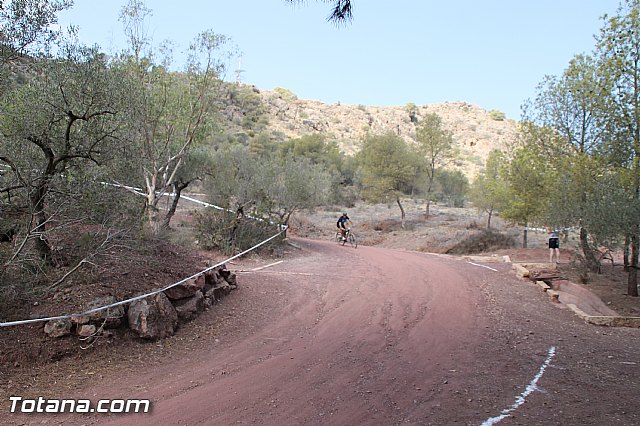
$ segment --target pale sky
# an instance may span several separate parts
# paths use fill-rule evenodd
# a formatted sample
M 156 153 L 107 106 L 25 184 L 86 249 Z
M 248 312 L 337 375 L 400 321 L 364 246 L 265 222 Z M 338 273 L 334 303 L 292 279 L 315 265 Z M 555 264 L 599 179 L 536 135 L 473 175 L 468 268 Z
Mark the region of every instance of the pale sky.
M 601 15 L 616 13 L 619 0 L 354 0 L 354 21 L 340 27 L 326 21 L 330 8 L 327 3 L 311 0 L 295 7 L 283 0 L 147 0 L 145 5 L 154 11 L 148 26 L 155 45 L 168 38 L 176 44 L 176 51 L 183 50 L 199 32 L 210 29 L 230 37 L 242 53 L 242 82 L 268 91 L 276 87 L 288 88 L 300 98 L 332 103 L 379 106 L 403 106 L 410 102 L 421 105 L 450 101 L 464 101 L 488 110 L 500 110 L 513 119 L 519 119 L 521 103 L 535 95 L 535 88 L 545 75 L 560 75 L 575 54 L 590 52 L 595 45 L 594 36 L 602 26 Z M 87 44 L 97 44 L 109 54 L 126 48 L 119 13 L 126 0 L 75 0 L 75 6 L 60 15 L 62 26 L 73 24 L 79 27 L 80 40 Z M 239 63 L 233 63 L 227 79 L 233 80 Z

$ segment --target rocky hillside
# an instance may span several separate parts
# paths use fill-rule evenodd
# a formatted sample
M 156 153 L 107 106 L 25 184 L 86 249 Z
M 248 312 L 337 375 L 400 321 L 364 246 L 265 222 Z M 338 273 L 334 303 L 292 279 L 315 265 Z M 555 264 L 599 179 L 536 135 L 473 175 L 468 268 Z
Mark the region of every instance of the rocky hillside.
M 406 106 L 379 107 L 375 106 L 336 104 L 325 104 L 319 101 L 298 99 L 295 95 L 285 89 L 274 91 L 260 91 L 260 95 L 268 110 L 269 129 L 289 137 L 298 137 L 306 134 L 318 132 L 337 142 L 346 153 L 351 154 L 358 150 L 358 143 L 367 132 L 378 134 L 389 132 L 397 133 L 406 140 L 415 142 L 416 124 L 426 113 L 435 113 L 441 117 L 444 128 L 452 133 L 454 140 L 460 151 L 459 167 L 471 178 L 482 168 L 489 152 L 495 148 L 506 149 L 516 138 L 517 122 L 505 119 L 497 112 L 490 112 L 465 102 L 449 102 L 415 107 L 413 120 Z

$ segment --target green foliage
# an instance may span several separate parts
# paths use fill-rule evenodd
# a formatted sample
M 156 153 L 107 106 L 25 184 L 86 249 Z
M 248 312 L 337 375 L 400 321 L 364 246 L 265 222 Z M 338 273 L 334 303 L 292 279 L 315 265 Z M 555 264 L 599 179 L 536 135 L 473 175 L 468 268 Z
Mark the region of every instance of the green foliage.
M 487 213 L 488 213 L 487 228 L 491 227 L 491 217 L 495 210 L 499 210 L 507 205 L 509 198 L 508 193 L 509 189 L 508 184 L 508 163 L 505 154 L 499 150 L 494 150 L 489 154 L 484 170 L 476 177 L 470 190 L 470 197 L 476 208 Z
M 39 258 L 48 263 L 54 263 L 50 240 L 54 229 L 82 217 L 87 223 L 101 215 L 106 224 L 115 224 L 119 220 L 116 211 L 112 216 L 95 211 L 103 206 L 103 188 L 96 183 L 101 179 L 108 180 L 111 165 L 120 158 L 120 144 L 116 137 L 118 126 L 117 112 L 123 107 L 121 82 L 122 76 L 117 69 L 110 69 L 103 56 L 96 50 L 73 45 L 60 46 L 58 57 L 29 63 L 31 74 L 35 77 L 27 84 L 18 86 L 7 92 L 0 99 L 0 162 L 5 172 L 0 177 L 0 202 L 10 207 L 19 206 L 26 214 L 18 219 L 29 225 L 22 227 L 23 236 L 36 245 Z M 95 202 L 80 209 L 78 205 L 83 196 L 92 196 Z M 24 253 L 17 253 L 12 258 L 17 261 Z M 38 239 L 32 238 L 34 233 L 40 235 Z
M 260 132 L 249 139 L 249 143 L 248 146 L 251 153 L 261 157 L 265 157 L 276 153 L 278 144 L 273 139 L 271 134 L 266 132 Z
M 440 191 L 441 198 L 445 201 L 448 206 L 461 208 L 464 207 L 464 203 L 466 195 L 469 189 L 469 183 L 467 177 L 459 170 L 449 170 L 445 169 L 438 172 L 437 181 Z
M 327 142 L 325 138 L 322 134 L 315 133 L 313 134 L 305 135 L 299 138 L 291 139 L 282 143 L 278 146 L 278 150 L 281 156 L 285 157 L 289 155 L 296 157 L 304 157 L 316 164 L 321 164 L 339 171 L 343 155 L 339 150 L 337 143 L 333 142 Z
M 515 241 L 512 236 L 490 230 L 484 230 L 480 232 L 474 233 L 464 240 L 457 244 L 446 252 L 448 254 L 472 254 L 515 247 Z
M 221 211 L 210 208 L 196 213 L 195 218 L 196 229 L 198 233 L 198 243 L 204 250 L 218 250 L 228 255 L 243 251 L 269 238 L 277 232 L 276 227 L 265 221 L 256 220 L 245 216 L 238 216 L 234 213 L 226 211 Z M 261 249 L 272 247 L 280 243 L 278 238 L 264 245 Z
M 418 108 L 415 104 L 410 102 L 405 106 L 405 110 L 409 115 L 410 120 L 413 124 L 418 122 Z
M 303 157 L 287 156 L 281 159 L 276 158 L 262 159 L 257 169 L 261 187 L 265 196 L 262 202 L 267 206 L 270 213 L 277 216 L 279 223 L 287 224 L 292 214 L 301 209 L 317 207 L 326 203 L 330 195 L 331 181 L 331 176 L 320 164 L 315 164 Z
M 540 154 L 540 152 L 529 146 L 517 148 L 512 154 L 512 157 L 506 177 L 509 184 L 506 196 L 508 202 L 503 205 L 501 211 L 502 217 L 521 225 L 525 225 L 542 220 L 547 210 L 548 200 L 547 194 L 548 184 L 552 179 L 553 167 L 549 163 L 547 158 Z
M 248 131 L 259 132 L 264 130 L 268 124 L 267 108 L 264 104 L 259 94 L 253 87 L 231 83 L 225 83 L 227 92 L 228 102 L 224 107 L 223 115 L 234 124 L 239 126 Z
M 363 140 L 361 149 L 357 156 L 358 168 L 363 189 L 362 194 L 365 199 L 374 202 L 395 199 L 414 184 L 418 169 L 418 156 L 404 140 L 394 134 L 390 133 L 385 135 L 374 135 L 368 136 Z
M 218 132 L 219 114 L 222 107 L 220 100 L 224 95 L 225 86 L 220 78 L 224 70 L 224 65 L 229 55 L 228 38 L 209 30 L 199 33 L 189 45 L 185 67 L 182 72 L 170 71 L 171 52 L 165 49 L 158 51 L 153 49 L 144 31 L 145 21 L 151 13 L 140 0 L 131 0 L 124 8 L 121 16 L 130 45 L 130 52 L 119 57 L 115 65 L 126 73 L 125 83 L 128 87 L 127 110 L 123 117 L 127 129 L 121 133 L 136 161 L 130 163 L 138 178 L 131 183 L 144 188 L 146 202 L 144 212 L 148 230 L 155 234 L 168 224 L 167 219 L 173 214 L 170 208 L 163 219 L 159 205 L 162 196 L 177 187 L 176 177 L 187 175 L 182 170 L 189 160 L 189 154 L 212 135 Z M 166 55 L 158 62 L 154 59 L 159 54 Z M 181 182 L 188 184 L 190 179 Z
M 285 88 L 277 87 L 272 90 L 281 97 L 280 98 L 286 101 L 290 102 L 294 101 L 298 99 L 296 95 L 290 90 Z
M 331 175 L 331 202 L 335 204 L 344 204 L 348 205 L 354 203 L 354 191 L 350 188 L 354 183 L 355 163 L 353 158 L 347 156 L 339 150 L 338 144 L 334 141 L 327 141 L 325 137 L 321 134 L 314 134 L 306 135 L 296 139 L 290 139 L 279 144 L 278 151 L 281 157 L 293 156 L 294 157 L 303 157 L 307 159 L 313 164 L 320 165 L 325 171 Z
M 213 172 L 207 182 L 207 190 L 212 200 L 217 204 L 235 210 L 242 208 L 245 213 L 286 223 L 294 212 L 303 208 L 309 208 L 324 204 L 328 199 L 330 192 L 331 176 L 320 164 L 315 164 L 303 157 L 283 156 L 259 156 L 251 153 L 247 148 L 240 146 L 233 146 L 218 151 L 214 156 Z
M 494 109 L 494 110 L 489 111 L 489 114 L 492 120 L 499 121 L 503 121 L 506 119 L 506 115 L 502 112 Z
M 458 155 L 453 143 L 453 139 L 451 133 L 443 129 L 440 117 L 435 114 L 426 114 L 422 121 L 416 129 L 416 136 L 419 151 L 424 159 L 424 170 L 427 180 L 426 190 L 427 194 L 427 201 L 426 214 L 429 215 L 431 195 L 436 176 L 437 170 L 442 169 L 454 159 Z
M 27 52 L 35 53 L 41 50 L 48 50 L 53 43 L 61 36 L 60 32 L 53 29 L 57 21 L 57 14 L 73 5 L 73 0 L 8 0 L 0 3 L 0 63 L 6 60 L 12 60 Z
M 637 247 L 640 228 L 637 218 L 637 195 L 640 191 L 640 90 L 638 84 L 640 80 L 640 4 L 634 0 L 624 0 L 614 16 L 605 16 L 595 50 L 590 54 L 575 55 L 561 76 L 547 76 L 538 87 L 538 94 L 534 101 L 525 105 L 526 120 L 523 126 L 523 141 L 547 157 L 547 191 L 537 203 L 542 210 L 535 214 L 543 220 L 562 226 L 581 226 L 580 242 L 588 268 L 598 271 L 597 259 L 592 254 L 593 246 L 627 240 Z M 637 294 L 637 272 L 638 256 L 633 255 L 629 286 L 629 294 Z

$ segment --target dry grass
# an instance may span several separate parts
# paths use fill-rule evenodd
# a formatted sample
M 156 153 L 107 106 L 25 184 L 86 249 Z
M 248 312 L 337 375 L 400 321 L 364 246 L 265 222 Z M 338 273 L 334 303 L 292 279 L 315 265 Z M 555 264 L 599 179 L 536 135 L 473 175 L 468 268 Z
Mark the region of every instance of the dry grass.
M 432 203 L 430 217 L 425 217 L 426 203 L 422 200 L 406 199 L 402 201 L 406 214 L 405 227 L 402 228 L 400 210 L 396 203 L 386 203 L 371 205 L 360 202 L 346 210 L 354 224 L 353 229 L 361 244 L 420 251 L 443 253 L 460 243 L 485 225 L 487 219 L 472 208 L 451 208 Z M 312 211 L 304 211 L 293 218 L 291 227 L 294 234 L 302 237 L 320 239 L 330 238 L 334 231 L 336 222 L 344 207 L 333 206 Z M 513 235 L 517 233 L 498 218 L 493 221 L 498 230 Z

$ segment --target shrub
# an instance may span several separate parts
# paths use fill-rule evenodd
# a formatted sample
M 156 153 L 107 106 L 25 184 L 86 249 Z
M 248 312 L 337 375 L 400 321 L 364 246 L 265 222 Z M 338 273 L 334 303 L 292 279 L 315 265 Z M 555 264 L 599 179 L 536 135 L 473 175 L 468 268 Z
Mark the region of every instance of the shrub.
M 296 95 L 290 90 L 285 88 L 277 87 L 272 90 L 276 93 L 284 100 L 287 101 L 293 101 L 298 99 Z
M 489 112 L 490 118 L 496 121 L 503 121 L 506 119 L 506 115 L 502 112 L 494 109 Z
M 272 236 L 277 232 L 275 226 L 265 221 L 260 221 L 242 216 L 238 218 L 235 213 L 211 209 L 207 209 L 196 213 L 195 221 L 198 237 L 199 245 L 206 250 L 219 250 L 226 254 L 243 251 L 267 239 Z M 262 247 L 270 246 L 273 247 L 281 240 L 276 238 Z
M 492 250 L 514 247 L 516 243 L 512 236 L 503 234 L 492 230 L 485 230 L 472 234 L 445 252 L 448 254 L 467 254 L 480 253 Z

